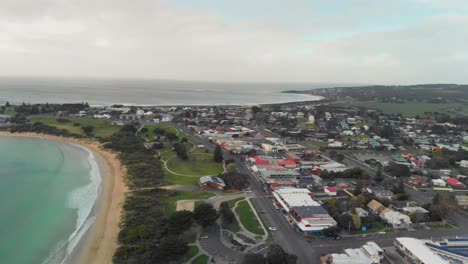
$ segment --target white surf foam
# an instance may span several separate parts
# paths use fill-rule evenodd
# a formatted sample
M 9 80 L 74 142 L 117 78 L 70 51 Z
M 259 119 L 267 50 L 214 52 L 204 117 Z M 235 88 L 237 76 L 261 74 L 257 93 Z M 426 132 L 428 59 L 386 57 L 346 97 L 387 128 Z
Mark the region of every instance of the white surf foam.
M 74 190 L 68 195 L 67 208 L 77 209 L 77 216 L 75 228 L 73 232 L 65 243 L 59 243 L 59 248 L 53 251 L 54 252 L 48 259 L 43 262 L 43 264 L 67 263 L 71 254 L 80 241 L 95 221 L 96 217 L 91 215 L 98 196 L 100 194 L 102 181 L 98 164 L 94 153 L 89 150 L 88 149 L 76 144 L 72 144 L 72 145 L 85 151 L 88 153 L 88 161 L 90 165 L 90 169 L 89 173 L 91 182 L 84 186 Z

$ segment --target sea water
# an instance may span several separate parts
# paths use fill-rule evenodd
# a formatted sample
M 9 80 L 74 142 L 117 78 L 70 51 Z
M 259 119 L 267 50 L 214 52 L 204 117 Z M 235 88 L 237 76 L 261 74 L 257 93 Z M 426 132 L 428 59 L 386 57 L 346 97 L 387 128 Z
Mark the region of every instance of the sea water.
M 54 103 L 87 102 L 93 105 L 128 104 L 139 105 L 248 105 L 318 100 L 320 97 L 303 94 L 280 93 L 287 90 L 305 90 L 338 86 L 340 84 L 294 84 L 246 83 L 200 82 L 128 79 L 52 78 L 38 78 L 0 77 L 0 104 L 4 104 L 7 100 L 11 103 Z
M 101 180 L 98 167 L 93 153 L 79 146 L 57 141 L 28 138 L 0 137 L 0 263 L 9 264 L 66 263 L 68 257 L 93 221 L 93 207 L 100 191 Z

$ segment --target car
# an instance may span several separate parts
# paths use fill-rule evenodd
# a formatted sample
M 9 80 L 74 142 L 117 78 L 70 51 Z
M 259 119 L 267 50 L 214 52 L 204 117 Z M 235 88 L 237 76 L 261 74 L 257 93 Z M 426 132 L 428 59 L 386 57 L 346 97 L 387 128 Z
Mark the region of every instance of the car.
M 368 235 L 364 234 L 363 233 L 362 238 L 366 238 L 367 236 Z
M 341 238 L 341 236 L 337 236 L 339 235 L 335 236 L 332 238 L 335 240 L 340 240 Z
M 267 228 L 271 231 L 275 231 L 278 229 L 275 227 L 269 227 Z
M 202 235 L 201 234 L 200 239 L 208 239 L 208 235 Z

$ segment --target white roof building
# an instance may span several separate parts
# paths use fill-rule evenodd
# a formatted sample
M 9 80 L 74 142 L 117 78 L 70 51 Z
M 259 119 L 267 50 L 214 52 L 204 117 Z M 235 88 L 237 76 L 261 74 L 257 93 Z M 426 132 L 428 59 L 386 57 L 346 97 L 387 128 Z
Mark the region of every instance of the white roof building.
M 395 228 L 400 228 L 407 227 L 411 226 L 412 223 L 409 216 L 406 215 L 396 211 L 387 208 L 380 213 L 380 217 L 386 222 L 391 225 Z
M 415 238 L 405 237 L 396 238 L 394 242 L 394 246 L 406 259 L 410 259 L 413 263 L 428 264 L 449 264 L 449 261 L 444 260 L 444 259 L 432 251 L 427 247 L 423 241 Z
M 383 256 L 384 251 L 374 242 L 368 242 L 360 248 L 354 249 L 345 249 L 343 254 L 332 254 L 332 263 L 335 264 L 377 264 L 382 262 Z

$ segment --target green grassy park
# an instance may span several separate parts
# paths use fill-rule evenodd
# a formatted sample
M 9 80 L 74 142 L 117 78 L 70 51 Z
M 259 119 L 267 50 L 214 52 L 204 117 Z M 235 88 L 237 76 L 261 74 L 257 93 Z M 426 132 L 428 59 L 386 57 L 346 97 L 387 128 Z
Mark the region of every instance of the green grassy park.
M 118 131 L 122 127 L 120 126 L 111 124 L 111 122 L 106 120 L 102 120 L 87 118 L 66 118 L 50 117 L 38 116 L 34 116 L 29 118 L 31 122 L 40 122 L 44 124 L 68 131 L 70 133 L 78 135 L 85 135 L 85 134 L 82 128 L 86 126 L 90 126 L 94 127 L 94 136 L 98 137 L 105 138 L 109 137 Z M 60 122 L 59 119 L 68 120 L 70 122 Z
M 253 210 L 250 205 L 247 201 L 240 201 L 235 211 L 239 217 L 242 224 L 246 229 L 252 233 L 259 235 L 264 235 L 265 233 L 263 229 L 262 229 L 259 221 L 253 212 Z
M 186 161 L 178 157 L 174 157 L 168 160 L 167 165 L 168 169 L 176 173 L 185 175 L 196 176 L 217 175 L 223 171 L 222 163 L 217 163 L 213 161 L 213 154 L 197 153 L 189 154 L 189 157 Z

